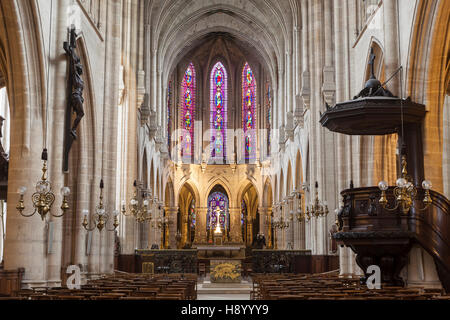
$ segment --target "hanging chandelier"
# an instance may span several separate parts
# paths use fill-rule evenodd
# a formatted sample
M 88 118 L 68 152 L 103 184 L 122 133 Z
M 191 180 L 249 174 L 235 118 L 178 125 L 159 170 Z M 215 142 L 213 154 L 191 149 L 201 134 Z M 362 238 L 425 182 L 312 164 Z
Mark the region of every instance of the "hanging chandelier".
M 136 181 L 134 181 L 134 186 L 135 190 L 132 198 L 129 204 L 129 211 L 127 214 L 126 208 L 125 201 L 122 201 L 122 214 L 128 217 L 133 215 L 138 223 L 143 223 L 147 221 L 152 221 L 152 210 L 148 208 L 150 203 L 148 198 L 152 199 L 151 194 L 150 196 L 145 192 L 142 193 L 142 198 L 144 199 L 141 206 L 139 205 L 139 201 L 137 197 L 137 192 L 138 190 Z
M 316 180 L 315 187 L 315 198 L 314 203 L 313 203 L 309 206 L 307 206 L 306 216 L 308 220 L 314 217 L 318 218 L 319 217 L 327 216 L 329 212 L 328 207 L 326 202 L 323 202 L 323 204 L 319 201 L 318 192 L 318 183 Z
M 25 214 L 24 196 L 27 190 L 27 189 L 24 185 L 17 190 L 20 196 L 18 204 L 16 208 L 21 215 L 25 217 L 30 217 L 37 213 L 41 216 L 43 221 L 46 217 L 49 212 L 53 217 L 62 217 L 69 209 L 67 198 L 70 193 L 70 188 L 66 187 L 61 187 L 61 194 L 63 197 L 62 204 L 60 208 L 62 212 L 60 215 L 51 213 L 51 209 L 55 199 L 55 196 L 51 189 L 51 183 L 47 179 L 47 162 L 48 156 L 47 149 L 44 149 L 42 153 L 41 159 L 43 160 L 42 175 L 41 180 L 36 183 L 36 191 L 31 198 L 33 203 L 34 211 L 30 214 Z
M 275 229 L 281 229 L 279 230 L 285 229 L 289 227 L 289 222 L 286 221 L 282 215 L 279 219 L 274 220 L 272 224 Z
M 92 231 L 96 228 L 101 232 L 105 227 L 110 218 L 106 211 L 105 207 L 103 203 L 103 191 L 104 185 L 102 179 L 100 182 L 100 198 L 99 203 L 96 207 L 95 214 L 91 221 L 88 221 L 89 210 L 83 210 L 83 214 L 84 216 L 82 224 L 84 228 L 88 231 Z M 119 226 L 118 219 L 119 211 L 114 209 L 113 214 L 114 219 L 113 222 L 113 229 L 105 229 L 108 231 L 113 231 Z M 89 227 L 90 222 L 92 222 L 92 227 Z
M 162 210 L 162 203 L 161 205 L 160 203 L 158 208 L 160 212 L 160 216 L 155 220 L 157 221 L 152 222 L 152 226 L 155 227 L 156 227 L 161 230 L 165 230 L 165 228 L 173 224 L 173 220 L 172 222 L 166 214 L 165 216 L 165 210 Z
M 302 201 L 301 203 L 302 196 L 301 192 L 296 189 L 295 189 L 292 194 L 293 197 L 297 199 L 297 210 L 292 212 L 292 217 L 291 221 L 295 217 L 298 222 L 304 221 L 306 219 L 306 215 L 302 208 Z
M 417 188 L 413 184 L 409 175 L 408 176 L 407 167 L 406 155 L 402 153 L 402 159 L 401 164 L 402 166 L 401 177 L 397 179 L 396 186 L 393 191 L 395 196 L 395 206 L 391 208 L 388 207 L 388 201 L 386 196 L 386 192 L 389 187 L 387 181 L 380 181 L 378 186 L 381 191 L 381 195 L 379 202 L 383 208 L 389 211 L 393 212 L 399 210 L 405 215 L 409 213 L 417 194 Z M 431 205 L 432 201 L 430 194 L 430 190 L 432 187 L 431 181 L 425 180 L 422 183 L 422 187 L 425 192 L 423 200 L 424 207 L 418 210 L 424 211 Z

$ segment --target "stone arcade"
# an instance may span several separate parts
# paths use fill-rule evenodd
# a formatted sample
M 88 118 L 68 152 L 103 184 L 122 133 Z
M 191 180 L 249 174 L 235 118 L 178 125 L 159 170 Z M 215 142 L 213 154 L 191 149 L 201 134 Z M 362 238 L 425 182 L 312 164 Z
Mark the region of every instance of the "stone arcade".
M 9 296 L 27 289 L 65 287 L 68 266 L 80 266 L 82 286 L 102 278 L 123 275 L 129 283 L 152 274 L 157 295 L 168 298 L 177 287 L 173 275 L 185 286 L 182 297 L 196 297 L 190 276 L 197 275 L 199 286 L 215 272 L 241 280 L 234 289 L 265 279 L 257 275 L 331 274 L 337 279 L 366 279 L 369 265 L 380 265 L 383 284 L 450 291 L 450 109 L 450 0 L 219 0 L 215 1 L 197 0 L 0 0 L 0 295 Z

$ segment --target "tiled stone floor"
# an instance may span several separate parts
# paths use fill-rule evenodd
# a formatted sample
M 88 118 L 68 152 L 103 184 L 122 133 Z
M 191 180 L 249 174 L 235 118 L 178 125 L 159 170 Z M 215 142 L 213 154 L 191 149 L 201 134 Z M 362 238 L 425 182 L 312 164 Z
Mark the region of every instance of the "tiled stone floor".
M 250 300 L 250 293 L 252 289 L 252 283 L 251 279 L 244 279 L 241 284 L 212 284 L 209 280 L 209 275 L 208 277 L 199 279 L 197 286 L 197 300 Z

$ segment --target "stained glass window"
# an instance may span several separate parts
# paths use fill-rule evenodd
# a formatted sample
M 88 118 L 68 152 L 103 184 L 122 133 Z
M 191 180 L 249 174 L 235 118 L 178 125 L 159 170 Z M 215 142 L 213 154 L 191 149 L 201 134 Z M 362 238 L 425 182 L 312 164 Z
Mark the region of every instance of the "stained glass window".
M 185 160 L 192 160 L 194 153 L 194 130 L 196 105 L 195 101 L 196 91 L 196 77 L 194 65 L 190 63 L 186 71 L 182 81 L 181 88 L 182 109 L 181 112 L 181 125 L 182 133 L 180 138 L 181 150 L 181 157 Z
M 211 156 L 212 160 L 224 161 L 226 158 L 226 140 L 227 118 L 227 73 L 225 68 L 221 62 L 216 63 L 212 69 L 210 77 L 210 117 L 211 139 Z
M 246 200 L 242 200 L 241 207 L 241 225 L 244 225 L 245 223 L 245 219 L 247 215 L 247 207 L 245 201 Z
M 256 121 L 255 117 L 256 113 L 255 111 L 256 107 L 256 83 L 253 72 L 248 63 L 247 62 L 244 66 L 242 74 L 242 124 L 244 139 L 244 152 L 246 160 L 254 159 L 256 154 Z
M 224 193 L 220 192 L 213 192 L 208 198 L 208 202 L 207 225 L 207 230 L 214 230 L 218 223 L 222 230 L 229 227 L 229 214 L 228 207 L 229 209 L 228 201 L 228 197 Z
M 196 219 L 195 206 L 194 200 L 192 200 L 191 203 L 191 205 L 189 209 L 189 213 L 190 225 L 191 228 L 195 228 L 196 223 Z

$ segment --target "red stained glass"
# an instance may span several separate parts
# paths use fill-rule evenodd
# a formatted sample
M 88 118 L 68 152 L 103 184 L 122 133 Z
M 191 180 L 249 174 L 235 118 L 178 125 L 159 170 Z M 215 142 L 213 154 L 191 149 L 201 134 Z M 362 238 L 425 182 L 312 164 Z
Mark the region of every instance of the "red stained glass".
M 196 87 L 195 68 L 193 64 L 194 63 L 190 63 L 185 73 L 181 86 L 181 97 L 183 97 L 182 104 L 181 126 L 182 132 L 180 139 L 181 145 L 181 155 L 184 160 L 192 159 L 194 154 L 194 133 L 196 104 L 195 103 Z

